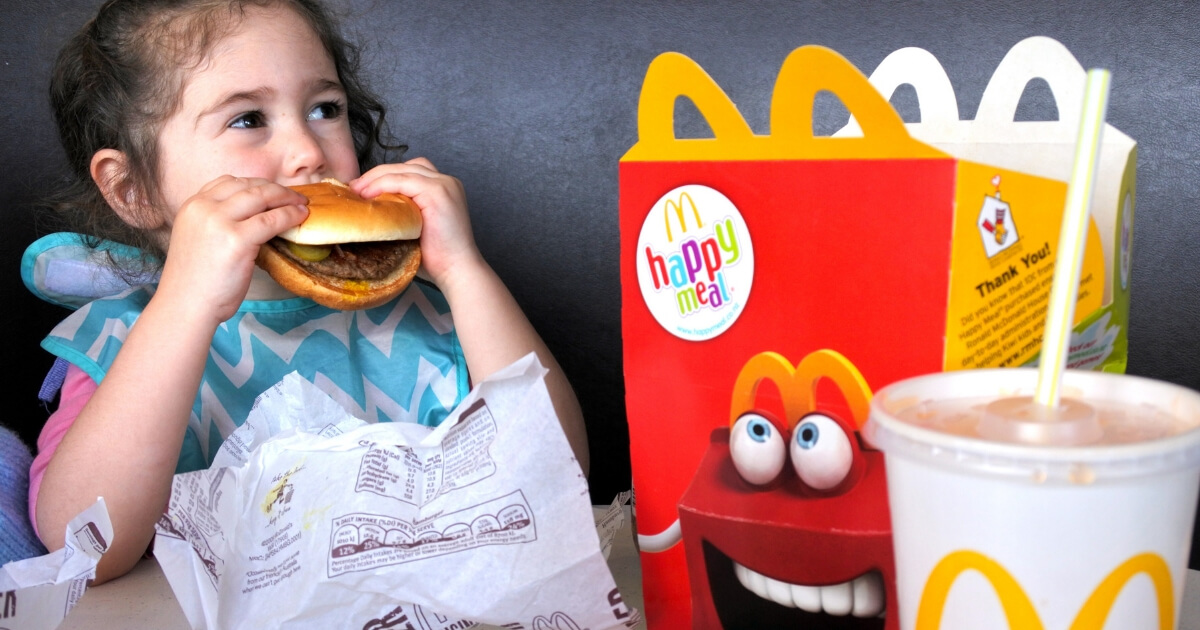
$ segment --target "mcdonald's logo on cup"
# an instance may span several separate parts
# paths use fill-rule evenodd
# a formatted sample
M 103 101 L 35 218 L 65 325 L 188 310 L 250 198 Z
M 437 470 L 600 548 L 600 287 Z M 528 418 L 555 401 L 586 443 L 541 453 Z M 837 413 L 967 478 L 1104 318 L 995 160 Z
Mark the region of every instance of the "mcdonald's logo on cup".
M 933 568 L 921 596 L 915 630 L 937 630 L 941 627 L 942 617 L 952 587 L 960 575 L 972 570 L 977 571 L 994 588 L 1009 627 L 1014 630 L 1043 630 L 1044 626 L 1030 598 L 1015 578 L 997 561 L 979 552 L 960 550 L 948 554 Z M 1070 630 L 1102 630 L 1117 599 L 1131 579 L 1144 574 L 1152 583 L 1158 619 L 1145 618 L 1144 629 L 1173 630 L 1176 626 L 1173 582 L 1167 562 L 1157 553 L 1142 553 L 1132 557 L 1110 572 L 1099 584 L 1083 604 L 1070 626 Z
M 1174 384 L 1118 374 L 1069 370 L 1062 375 L 1063 405 L 1085 410 L 1083 417 L 1105 423 L 1104 432 L 1083 444 L 1045 439 L 1008 438 L 1000 431 L 1030 427 L 1013 411 L 1036 386 L 1037 371 L 1031 367 L 934 373 L 894 382 L 876 391 L 863 437 L 884 452 L 897 574 L 897 596 L 903 630 L 970 629 L 975 630 L 1175 630 L 1200 484 L 1200 393 Z M 1067 426 L 1069 414 L 1063 413 L 1052 419 L 1038 419 L 1039 428 Z
M 753 283 L 754 271 L 754 253 L 750 235 L 740 211 L 725 195 L 710 187 L 692 184 L 679 187 L 662 196 L 648 212 L 640 233 L 637 249 L 637 274 L 642 296 L 657 322 L 671 334 L 686 340 L 698 341 L 716 337 L 729 328 L 743 311 Z

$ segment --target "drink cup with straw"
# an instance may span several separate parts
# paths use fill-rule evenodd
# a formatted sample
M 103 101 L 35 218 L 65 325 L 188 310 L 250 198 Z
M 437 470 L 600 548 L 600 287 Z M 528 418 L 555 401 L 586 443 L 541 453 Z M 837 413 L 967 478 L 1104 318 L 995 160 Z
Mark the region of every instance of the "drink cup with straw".
M 899 601 L 887 609 L 900 615 L 900 628 L 911 630 L 959 629 L 1010 630 L 1131 628 L 1168 630 L 1177 628 L 1200 478 L 1200 394 L 1176 385 L 1125 375 L 1065 370 L 1085 234 L 1111 75 L 1102 69 L 1088 72 L 1077 150 L 1067 196 L 1039 368 L 973 370 L 926 375 L 891 384 L 875 394 L 865 435 L 885 453 Z

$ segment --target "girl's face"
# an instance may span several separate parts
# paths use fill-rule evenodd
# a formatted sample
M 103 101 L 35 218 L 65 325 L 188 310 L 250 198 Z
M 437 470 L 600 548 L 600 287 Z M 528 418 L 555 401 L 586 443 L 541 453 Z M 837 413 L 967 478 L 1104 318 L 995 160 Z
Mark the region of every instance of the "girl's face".
M 302 18 L 286 8 L 249 8 L 235 29 L 215 45 L 207 57 L 185 75 L 179 107 L 165 122 L 158 140 L 160 185 L 168 226 L 182 203 L 220 175 L 263 178 L 285 185 L 315 182 L 330 176 L 347 182 L 360 174 L 346 111 L 346 98 L 333 63 L 313 31 Z

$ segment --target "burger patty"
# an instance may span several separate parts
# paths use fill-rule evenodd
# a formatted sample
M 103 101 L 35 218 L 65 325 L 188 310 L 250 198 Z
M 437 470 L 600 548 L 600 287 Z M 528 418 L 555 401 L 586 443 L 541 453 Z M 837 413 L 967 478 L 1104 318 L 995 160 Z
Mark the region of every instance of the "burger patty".
M 385 278 L 395 270 L 418 246 L 418 240 L 387 241 L 352 243 L 332 245 L 331 255 L 320 261 L 308 261 L 295 256 L 282 239 L 277 238 L 270 241 L 272 247 L 310 273 L 317 275 L 353 280 L 380 280 Z

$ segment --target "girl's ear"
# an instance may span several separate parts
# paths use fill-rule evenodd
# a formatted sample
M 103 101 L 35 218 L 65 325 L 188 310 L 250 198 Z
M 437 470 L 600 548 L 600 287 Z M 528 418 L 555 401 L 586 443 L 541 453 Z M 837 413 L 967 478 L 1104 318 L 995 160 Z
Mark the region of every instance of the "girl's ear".
M 124 153 L 115 149 L 101 149 L 94 154 L 90 166 L 90 173 L 107 203 L 127 224 L 139 229 L 152 230 L 163 226 L 163 219 L 145 202 L 144 195 L 129 176 L 128 159 Z

